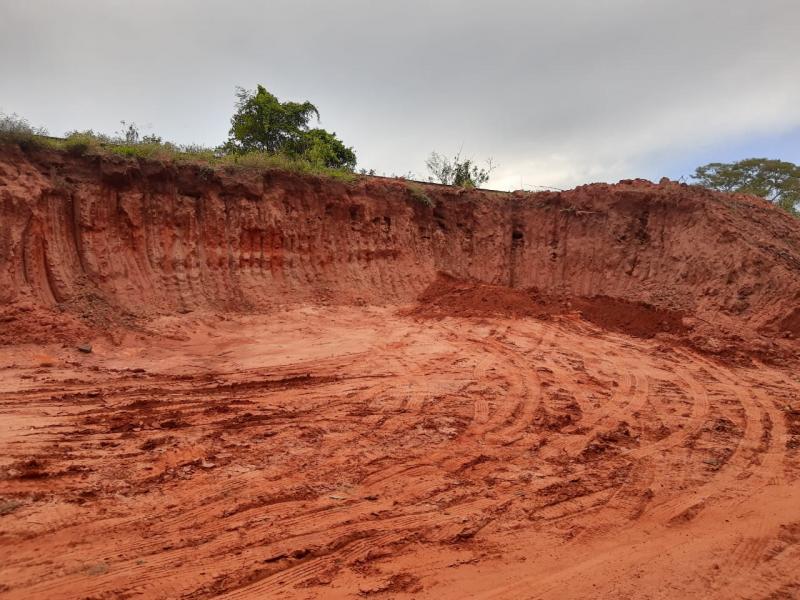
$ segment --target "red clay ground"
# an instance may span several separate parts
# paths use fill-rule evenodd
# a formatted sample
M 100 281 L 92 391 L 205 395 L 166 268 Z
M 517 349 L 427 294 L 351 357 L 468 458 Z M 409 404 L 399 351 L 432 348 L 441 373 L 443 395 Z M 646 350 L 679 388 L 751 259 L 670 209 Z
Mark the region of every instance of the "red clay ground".
M 800 598 L 800 386 L 796 340 L 800 225 L 754 200 L 643 182 L 585 188 L 564 194 L 503 197 L 431 189 L 434 207 L 414 205 L 400 184 L 359 182 L 352 188 L 285 175 L 256 184 L 232 177 L 191 189 L 194 175 L 150 165 L 12 152 L 0 157 L 0 592 L 6 599 L 229 598 L 631 598 Z M 91 341 L 91 354 L 76 350 Z
M 169 336 L 156 345 L 130 338 L 120 347 L 99 343 L 91 356 L 55 347 L 16 347 L 3 352 L 0 444 L 11 463 L 4 467 L 2 533 L 4 598 L 351 598 L 356 597 L 527 598 L 797 598 L 800 560 L 800 381 L 795 373 L 769 367 L 726 367 L 683 349 L 603 331 L 574 317 L 416 320 L 385 309 L 303 308 L 267 318 L 200 316 L 161 319 L 152 328 Z

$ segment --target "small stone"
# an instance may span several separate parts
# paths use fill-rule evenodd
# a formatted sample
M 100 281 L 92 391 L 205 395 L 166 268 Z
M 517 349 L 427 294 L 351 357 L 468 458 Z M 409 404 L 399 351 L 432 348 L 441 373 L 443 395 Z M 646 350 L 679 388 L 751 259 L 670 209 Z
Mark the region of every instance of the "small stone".
M 86 344 L 79 345 L 77 348 L 80 352 L 85 353 L 90 353 L 92 352 L 92 348 L 91 344 L 86 343 Z

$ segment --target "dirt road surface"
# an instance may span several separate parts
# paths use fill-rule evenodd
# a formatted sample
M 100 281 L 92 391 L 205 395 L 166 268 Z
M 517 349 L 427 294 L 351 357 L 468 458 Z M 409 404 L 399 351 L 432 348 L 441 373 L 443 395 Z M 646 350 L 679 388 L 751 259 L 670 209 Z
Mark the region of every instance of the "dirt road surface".
M 89 355 L 56 346 L 6 349 L 2 352 L 0 449 L 6 459 L 4 495 L 25 499 L 3 505 L 1 554 L 3 598 L 326 598 L 387 597 L 490 598 L 796 598 L 800 592 L 800 411 L 798 375 L 771 367 L 728 367 L 686 350 L 605 331 L 572 315 L 553 319 L 415 318 L 391 309 L 305 307 L 266 318 L 193 315 L 164 318 L 152 323 L 152 337 L 132 337 L 121 346 L 99 343 Z

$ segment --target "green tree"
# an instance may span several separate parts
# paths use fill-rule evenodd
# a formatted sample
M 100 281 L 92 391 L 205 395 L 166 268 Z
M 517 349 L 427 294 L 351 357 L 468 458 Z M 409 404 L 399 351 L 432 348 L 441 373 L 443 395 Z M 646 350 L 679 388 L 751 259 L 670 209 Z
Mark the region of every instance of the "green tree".
M 284 154 L 293 158 L 301 158 L 318 165 L 333 168 L 355 169 L 356 156 L 352 148 L 347 147 L 334 134 L 322 129 L 309 129 L 309 123 L 313 117 L 319 118 L 319 112 L 316 106 L 310 102 L 282 102 L 260 84 L 255 91 L 237 88 L 236 111 L 231 120 L 229 138 L 222 149 L 231 153 L 264 152 L 275 154 Z
M 355 168 L 357 159 L 353 149 L 347 147 L 337 138 L 335 133 L 330 133 L 323 129 L 311 129 L 302 136 L 300 154 L 314 164 L 331 168 L 344 168 L 350 170 Z
M 488 181 L 495 167 L 490 158 L 487 162 L 487 168 L 480 168 L 470 159 L 461 159 L 461 151 L 451 160 L 433 151 L 425 162 L 430 174 L 429 181 L 434 181 L 444 184 L 470 188 L 479 187 Z
M 797 214 L 800 207 L 800 166 L 788 162 L 763 158 L 752 158 L 730 163 L 711 163 L 697 168 L 693 176 L 702 186 L 725 192 L 738 192 L 756 195 L 764 198 L 793 214 Z

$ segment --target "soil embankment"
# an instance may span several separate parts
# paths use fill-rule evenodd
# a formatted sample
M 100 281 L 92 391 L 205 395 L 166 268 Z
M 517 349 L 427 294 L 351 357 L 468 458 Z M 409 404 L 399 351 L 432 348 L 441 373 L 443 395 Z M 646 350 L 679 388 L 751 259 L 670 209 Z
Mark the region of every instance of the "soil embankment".
M 797 303 L 800 298 L 800 228 L 797 221 L 756 199 L 718 194 L 674 183 L 656 185 L 643 181 L 585 186 L 571 191 L 508 195 L 428 186 L 430 206 L 417 200 L 404 183 L 370 178 L 350 184 L 280 172 L 260 173 L 97 157 L 74 157 L 62 153 L 6 149 L 0 152 L 0 298 L 6 318 L 23 323 L 27 311 L 44 336 L 58 335 L 59 324 L 102 323 L 194 310 L 262 312 L 307 302 L 329 304 L 402 304 L 412 302 L 443 273 L 454 279 L 534 292 L 547 299 L 597 298 L 585 312 L 603 320 L 602 312 L 618 312 L 620 301 L 688 317 L 687 328 L 698 330 L 708 349 L 751 348 L 765 353 L 775 349 L 759 332 L 796 334 Z M 37 334 L 11 325 L 1 338 L 9 344 Z

